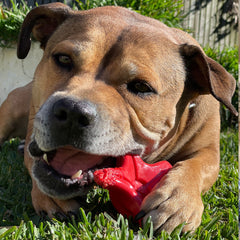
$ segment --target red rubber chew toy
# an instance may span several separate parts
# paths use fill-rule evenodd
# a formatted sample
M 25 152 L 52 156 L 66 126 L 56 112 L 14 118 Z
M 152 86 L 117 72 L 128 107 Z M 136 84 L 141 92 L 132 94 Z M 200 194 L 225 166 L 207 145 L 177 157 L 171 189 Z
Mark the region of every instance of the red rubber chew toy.
M 131 155 L 127 155 L 122 157 L 117 158 L 116 168 L 107 168 L 94 171 L 94 181 L 99 185 L 106 189 L 108 189 L 111 201 L 114 206 L 118 212 L 127 217 L 131 216 L 135 217 L 140 210 L 141 204 L 144 198 L 160 180 L 172 167 L 170 163 L 166 161 L 162 161 L 154 164 L 148 164 L 143 161 L 139 156 Z

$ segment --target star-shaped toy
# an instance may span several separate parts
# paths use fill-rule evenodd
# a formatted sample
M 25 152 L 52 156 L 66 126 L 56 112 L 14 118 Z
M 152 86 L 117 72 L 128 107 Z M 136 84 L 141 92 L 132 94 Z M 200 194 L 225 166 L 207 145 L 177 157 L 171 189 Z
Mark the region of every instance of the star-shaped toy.
M 140 156 L 134 155 L 126 155 L 118 158 L 117 159 L 115 168 L 107 168 L 98 170 L 94 172 L 94 181 L 99 185 L 105 189 L 108 189 L 111 201 L 114 206 L 118 212 L 125 216 L 129 217 L 130 216 L 135 217 L 139 213 L 141 204 L 144 198 L 153 188 L 160 180 L 172 167 L 170 163 L 166 161 L 162 161 L 152 164 L 148 164 L 143 161 Z

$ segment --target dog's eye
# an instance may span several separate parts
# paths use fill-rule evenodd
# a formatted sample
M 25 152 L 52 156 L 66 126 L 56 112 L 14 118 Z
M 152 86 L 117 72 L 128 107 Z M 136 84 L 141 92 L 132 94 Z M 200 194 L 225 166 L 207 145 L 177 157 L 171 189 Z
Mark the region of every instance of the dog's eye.
M 145 81 L 143 80 L 134 80 L 129 83 L 128 82 L 127 88 L 129 91 L 137 95 L 144 96 L 152 93 L 156 93 L 156 90 Z
M 69 56 L 62 54 L 57 54 L 53 56 L 55 57 L 54 58 L 58 66 L 59 65 L 60 67 L 67 68 L 69 70 L 73 67 L 73 63 L 71 58 Z

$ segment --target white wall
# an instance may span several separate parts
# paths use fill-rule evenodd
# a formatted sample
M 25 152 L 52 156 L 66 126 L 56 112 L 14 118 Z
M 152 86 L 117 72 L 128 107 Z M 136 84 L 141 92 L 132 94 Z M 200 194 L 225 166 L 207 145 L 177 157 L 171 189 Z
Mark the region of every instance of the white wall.
M 40 60 L 42 55 L 42 51 L 39 47 L 39 43 L 34 43 L 31 47 L 30 51 L 27 57 L 23 60 L 18 59 L 16 53 L 16 48 L 8 49 L 0 49 L 0 105 L 4 101 L 10 91 L 18 87 L 23 86 L 32 80 L 34 73 L 36 67 Z

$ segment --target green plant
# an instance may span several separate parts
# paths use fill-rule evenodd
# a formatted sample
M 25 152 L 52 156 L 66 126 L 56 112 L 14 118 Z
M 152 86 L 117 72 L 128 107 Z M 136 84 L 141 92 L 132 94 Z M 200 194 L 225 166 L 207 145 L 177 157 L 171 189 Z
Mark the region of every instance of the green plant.
M 237 82 L 236 86 L 236 90 L 232 98 L 232 103 L 237 110 L 238 108 L 238 82 L 239 78 L 238 65 L 238 48 L 236 47 L 226 47 L 222 50 L 218 49 L 213 49 L 209 47 L 205 47 L 204 49 L 206 54 L 210 57 L 216 61 L 221 65 L 235 78 Z M 238 121 L 237 117 L 233 116 L 228 109 L 224 106 L 222 106 L 221 109 L 221 117 L 222 129 L 226 129 L 228 127 L 238 128 Z
M 21 1 L 21 4 L 17 4 L 15 0 L 10 0 L 12 7 L 11 9 L 8 9 L 0 5 L 0 47 L 4 48 L 9 47 L 11 47 L 17 41 L 19 32 L 23 21 L 26 15 L 30 10 L 30 9 L 24 1 Z
M 102 0 L 87 0 L 83 3 L 81 0 L 77 0 L 75 6 L 76 7 L 82 10 L 85 10 L 101 6 L 112 5 L 125 7 L 134 10 L 139 13 L 143 15 L 157 19 L 163 22 L 171 27 L 176 27 L 181 28 L 181 23 L 184 18 L 182 9 L 183 5 L 183 0 Z

